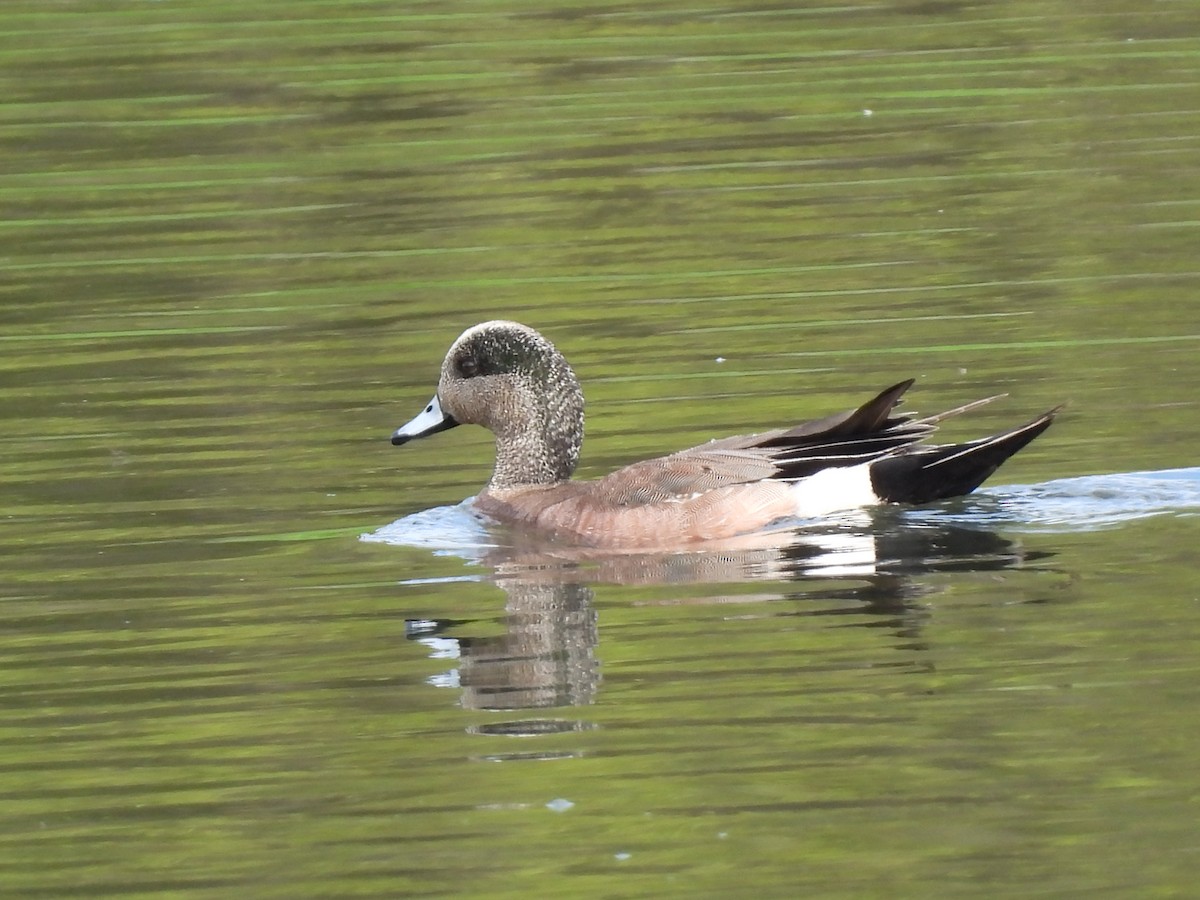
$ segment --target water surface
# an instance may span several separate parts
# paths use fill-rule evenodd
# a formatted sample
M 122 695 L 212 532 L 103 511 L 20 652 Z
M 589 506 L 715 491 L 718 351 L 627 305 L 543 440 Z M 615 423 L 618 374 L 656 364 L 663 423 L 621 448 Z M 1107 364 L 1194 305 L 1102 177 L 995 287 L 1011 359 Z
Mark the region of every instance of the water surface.
M 297 2 L 269 9 L 228 2 L 14 2 L 1 35 L 0 465 L 5 579 L 0 587 L 0 881 L 13 896 L 872 896 L 1187 895 L 1194 885 L 1199 598 L 1195 573 L 1200 313 L 1196 236 L 1200 195 L 1200 31 L 1190 3 L 896 4 L 801 8 L 706 3 L 509 5 Z M 632 459 L 847 408 L 904 377 L 918 377 L 909 405 L 926 413 L 1004 391 L 1011 396 L 947 427 L 950 440 L 994 431 L 1068 400 L 1063 418 L 968 501 L 805 527 L 780 545 L 725 554 L 553 559 L 458 508 L 488 477 L 490 440 L 466 428 L 397 451 L 387 436 L 429 400 L 444 349 L 464 327 L 495 316 L 522 320 L 551 336 L 581 375 L 590 405 L 581 474 L 591 478 Z

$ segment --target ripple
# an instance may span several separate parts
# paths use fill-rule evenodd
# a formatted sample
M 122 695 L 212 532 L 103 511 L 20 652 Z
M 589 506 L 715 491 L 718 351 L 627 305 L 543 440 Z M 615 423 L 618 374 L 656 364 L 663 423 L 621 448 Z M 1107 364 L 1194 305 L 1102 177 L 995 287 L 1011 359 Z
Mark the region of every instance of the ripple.
M 1188 516 L 1200 513 L 1200 467 L 1167 470 L 1082 476 L 1059 479 L 1038 484 L 989 488 L 948 504 L 905 511 L 904 521 L 922 524 L 955 524 L 967 527 L 994 528 L 1054 532 L 1084 532 L 1117 527 L 1127 523 L 1155 516 L 1170 515 Z
M 454 555 L 477 560 L 488 551 L 498 547 L 496 536 L 488 531 L 485 518 L 474 512 L 472 505 L 474 498 L 470 497 L 455 506 L 439 506 L 405 516 L 359 537 L 361 541 L 429 549 L 440 555 Z

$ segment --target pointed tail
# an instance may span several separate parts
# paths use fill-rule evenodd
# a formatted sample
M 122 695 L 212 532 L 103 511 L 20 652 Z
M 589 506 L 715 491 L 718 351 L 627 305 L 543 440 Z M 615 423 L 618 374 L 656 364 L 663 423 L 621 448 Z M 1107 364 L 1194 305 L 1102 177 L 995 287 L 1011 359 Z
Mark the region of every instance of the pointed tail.
M 882 501 L 918 504 L 969 494 L 997 470 L 1001 464 L 1048 428 L 1062 407 L 1058 406 L 1015 429 L 984 438 L 956 445 L 915 447 L 873 462 L 870 468 L 872 487 Z

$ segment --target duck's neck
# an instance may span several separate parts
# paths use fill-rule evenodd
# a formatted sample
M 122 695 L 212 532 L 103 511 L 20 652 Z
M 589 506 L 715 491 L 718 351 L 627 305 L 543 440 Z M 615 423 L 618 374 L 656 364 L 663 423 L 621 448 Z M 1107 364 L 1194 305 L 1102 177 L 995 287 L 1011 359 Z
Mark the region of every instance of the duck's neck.
M 557 405 L 548 408 L 496 436 L 496 464 L 489 486 L 496 489 L 528 485 L 547 485 L 569 480 L 576 466 L 583 437 L 583 395 L 576 390 L 563 397 Z

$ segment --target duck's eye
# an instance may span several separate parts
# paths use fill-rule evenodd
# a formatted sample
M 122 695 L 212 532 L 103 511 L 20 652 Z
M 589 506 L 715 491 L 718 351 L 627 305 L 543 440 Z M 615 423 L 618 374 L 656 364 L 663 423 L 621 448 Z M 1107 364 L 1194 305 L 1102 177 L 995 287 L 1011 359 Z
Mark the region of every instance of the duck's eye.
M 458 369 L 461 375 L 465 378 L 470 378 L 476 376 L 479 372 L 479 365 L 476 359 L 471 356 L 466 356 L 458 361 Z

